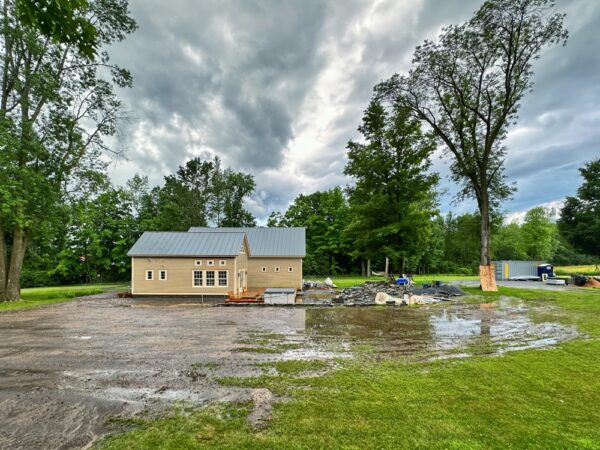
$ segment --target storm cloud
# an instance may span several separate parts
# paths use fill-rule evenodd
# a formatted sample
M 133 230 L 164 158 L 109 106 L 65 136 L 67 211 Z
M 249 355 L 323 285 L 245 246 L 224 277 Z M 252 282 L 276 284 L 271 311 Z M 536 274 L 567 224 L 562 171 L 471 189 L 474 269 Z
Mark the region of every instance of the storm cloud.
M 356 130 L 376 82 L 409 69 L 412 51 L 424 38 L 435 39 L 443 26 L 466 20 L 482 0 L 390 0 L 386 1 L 328 0 L 241 0 L 237 1 L 179 0 L 130 0 L 131 11 L 140 29 L 125 41 L 109 50 L 115 62 L 133 71 L 134 87 L 120 93 L 133 119 L 123 126 L 119 144 L 126 149 L 127 160 L 110 165 L 110 175 L 119 184 L 137 173 L 148 175 L 153 185 L 193 156 L 220 156 L 228 166 L 254 174 L 258 191 L 247 206 L 262 220 L 273 210 L 283 210 L 296 195 L 349 183 L 343 174 L 346 142 L 359 136 Z M 566 47 L 549 48 L 535 65 L 535 90 L 523 100 L 520 119 L 508 137 L 507 176 L 520 190 L 504 208 L 514 215 L 537 204 L 560 202 L 565 196 L 573 194 L 580 182 L 577 168 L 600 153 L 600 55 L 597 51 L 600 25 L 600 3 L 593 0 L 559 1 L 558 8 L 566 13 L 570 38 Z M 441 211 L 458 208 L 450 205 L 456 187 L 444 177 Z M 447 175 L 447 162 L 437 154 L 434 169 Z M 458 210 L 474 210 L 474 204 L 461 204 Z

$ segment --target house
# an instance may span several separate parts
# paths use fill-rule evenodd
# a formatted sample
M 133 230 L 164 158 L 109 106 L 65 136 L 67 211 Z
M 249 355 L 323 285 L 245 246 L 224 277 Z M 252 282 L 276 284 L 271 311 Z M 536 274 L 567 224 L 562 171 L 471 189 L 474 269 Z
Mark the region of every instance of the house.
M 127 253 L 132 259 L 132 282 L 131 287 L 133 295 L 201 295 L 224 296 L 230 293 L 238 295 L 248 290 L 263 288 L 289 288 L 300 289 L 302 285 L 302 262 L 305 255 L 305 228 L 225 228 L 193 227 L 187 232 L 145 232 Z

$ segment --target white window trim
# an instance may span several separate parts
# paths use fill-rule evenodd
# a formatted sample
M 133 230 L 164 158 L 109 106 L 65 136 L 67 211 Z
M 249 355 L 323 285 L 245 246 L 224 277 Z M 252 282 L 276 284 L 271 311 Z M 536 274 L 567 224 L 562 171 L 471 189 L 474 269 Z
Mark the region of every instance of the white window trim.
M 278 266 L 277 265 L 274 269 L 275 272 L 279 273 L 280 271 L 280 267 Z
M 154 271 L 152 270 L 146 270 L 145 273 L 145 277 L 146 281 L 153 281 L 154 279 Z M 149 279 L 148 274 L 152 274 L 151 275 Z
M 202 266 L 202 260 L 195 260 L 195 266 Z
M 203 287 L 204 283 L 204 279 L 203 272 L 202 270 L 193 270 L 192 273 L 192 287 L 195 288 L 199 288 Z M 195 284 L 195 273 L 198 272 L 200 273 L 200 284 L 198 285 Z
M 166 269 L 162 269 L 160 270 L 159 271 L 159 281 L 167 281 L 168 277 L 167 271 Z M 164 273 L 164 278 L 162 278 L 162 274 Z
M 229 271 L 227 270 L 221 270 L 217 271 L 217 286 L 220 287 L 227 287 L 229 286 L 228 281 L 229 283 Z M 220 272 L 225 272 L 226 276 L 225 278 L 226 284 L 222 285 L 220 283 Z
M 294 271 L 293 268 L 294 267 L 288 267 L 288 272 L 291 273 Z
M 266 266 L 262 266 L 261 268 L 261 272 L 264 273 L 268 272 L 267 271 L 267 267 Z
M 214 260 L 207 260 L 207 266 L 214 266 Z
M 221 267 L 226 266 L 226 260 L 220 260 L 219 262 L 219 266 Z
M 207 287 L 211 288 L 219 286 L 218 285 L 218 279 L 217 281 L 218 273 L 216 277 L 214 273 L 218 271 L 212 270 L 206 270 L 208 271 L 204 271 L 204 278 L 205 282 L 204 286 Z M 212 279 L 213 283 L 212 285 L 208 284 L 208 273 L 211 272 L 213 273 L 213 277 Z

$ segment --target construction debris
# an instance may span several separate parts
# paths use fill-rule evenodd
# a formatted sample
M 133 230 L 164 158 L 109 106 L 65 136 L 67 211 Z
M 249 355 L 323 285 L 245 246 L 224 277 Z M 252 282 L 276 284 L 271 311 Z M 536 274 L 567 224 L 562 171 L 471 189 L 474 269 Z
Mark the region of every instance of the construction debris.
M 423 287 L 391 285 L 384 282 L 366 282 L 364 285 L 343 289 L 333 301 L 339 304 L 343 304 L 347 306 L 388 305 L 408 305 L 436 303 L 442 301 L 446 301 L 453 297 L 466 295 L 466 293 L 456 286 L 447 284 L 436 283 L 432 286 Z

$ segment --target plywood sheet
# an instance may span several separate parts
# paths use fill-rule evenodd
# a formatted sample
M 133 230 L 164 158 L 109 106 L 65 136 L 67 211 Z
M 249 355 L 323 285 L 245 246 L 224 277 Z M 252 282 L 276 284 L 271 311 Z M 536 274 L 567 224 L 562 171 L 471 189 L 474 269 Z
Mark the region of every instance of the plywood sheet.
M 495 266 L 492 264 L 484 266 L 479 266 L 480 279 L 482 291 L 497 291 L 497 286 L 495 276 Z

